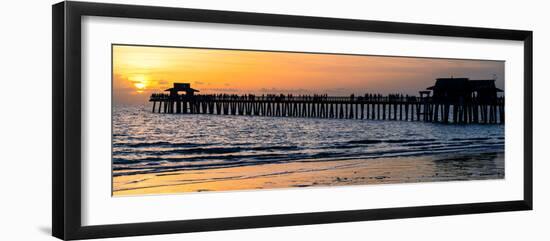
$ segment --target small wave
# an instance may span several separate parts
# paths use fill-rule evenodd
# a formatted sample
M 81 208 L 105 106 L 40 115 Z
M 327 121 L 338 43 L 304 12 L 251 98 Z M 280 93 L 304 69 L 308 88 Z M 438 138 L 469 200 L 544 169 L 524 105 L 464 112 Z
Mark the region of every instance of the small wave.
M 376 157 L 376 155 L 391 155 L 393 156 L 406 155 L 411 152 L 422 151 L 449 151 L 453 150 L 457 151 L 469 148 L 484 148 L 503 147 L 504 143 L 500 142 L 488 142 L 480 143 L 468 141 L 453 142 L 425 142 L 432 139 L 423 139 L 424 142 L 418 142 L 406 143 L 397 147 L 393 147 L 389 150 L 381 150 L 378 148 L 370 149 L 366 149 L 364 145 L 340 145 L 328 146 L 310 149 L 306 152 L 301 152 L 299 146 L 231 147 L 195 148 L 155 151 L 157 150 L 129 151 L 118 151 L 113 153 L 113 163 L 123 165 L 154 163 L 161 165 L 161 163 L 175 163 L 180 162 L 195 163 L 212 160 L 229 162 L 239 160 L 248 160 L 255 161 L 261 164 L 266 161 L 286 159 L 290 160 L 326 158 L 363 157 Z M 123 155 L 128 153 L 130 156 Z
M 115 164 L 112 171 L 118 171 L 118 173 L 113 173 L 114 176 L 165 172 L 187 170 L 201 170 L 217 168 L 228 168 L 233 167 L 283 163 L 294 162 L 318 162 L 357 159 L 371 159 L 393 157 L 399 157 L 429 155 L 456 152 L 464 153 L 482 151 L 502 151 L 503 145 L 486 146 L 480 145 L 479 146 L 463 147 L 447 147 L 443 146 L 434 148 L 428 147 L 424 147 L 399 151 L 390 150 L 388 151 L 377 151 L 361 153 L 345 152 L 323 152 L 311 154 L 275 155 L 263 155 L 247 158 L 239 158 L 236 156 L 232 159 L 219 160 L 210 162 L 206 162 L 202 159 L 194 163 L 189 163 L 190 159 L 186 158 L 148 158 L 140 160 L 140 162 L 146 162 L 154 160 L 159 160 L 168 161 L 175 164 L 175 165 L 142 166 L 136 165 L 121 165 Z M 127 159 L 126 164 L 134 164 L 137 162 L 128 160 Z M 123 160 L 117 160 L 118 163 L 123 163 Z
M 395 139 L 393 140 L 387 140 L 384 142 L 391 143 L 402 143 L 419 142 L 425 142 L 436 141 L 436 139 Z
M 158 156 L 144 157 L 140 158 L 130 159 L 120 157 L 112 159 L 114 164 L 133 164 L 155 162 L 199 162 L 209 160 L 218 160 L 227 161 L 243 159 L 262 160 L 274 158 L 287 156 L 295 158 L 299 158 L 296 156 L 294 156 L 283 153 L 263 154 L 241 155 L 210 155 L 190 157 L 176 157 L 164 156 L 166 157 Z
M 455 138 L 449 139 L 452 141 L 478 141 L 489 140 L 492 138 L 484 137 L 474 137 L 470 138 Z
M 416 143 L 406 143 L 402 145 L 404 146 L 413 147 L 420 146 L 424 146 L 437 145 L 442 143 L 440 142 L 420 142 Z
M 214 143 L 205 144 L 193 143 L 178 143 L 163 141 L 159 141 L 157 142 L 145 142 L 125 143 L 114 143 L 113 146 L 118 147 L 132 147 L 136 148 L 147 147 L 193 147 L 204 146 L 213 145 Z
M 346 143 L 353 144 L 374 144 L 381 143 L 384 141 L 382 140 L 352 140 L 354 141 L 349 141 Z
M 301 149 L 297 146 L 267 146 L 245 147 L 240 147 L 211 147 L 210 148 L 204 147 L 181 149 L 154 150 L 136 150 L 132 149 L 128 150 L 118 150 L 113 152 L 114 155 L 136 154 L 145 155 L 161 156 L 162 155 L 173 155 L 178 154 L 183 155 L 206 154 L 224 154 L 244 152 L 263 151 L 269 152 L 280 151 L 285 151 L 296 150 Z
M 368 144 L 387 143 L 401 143 L 420 142 L 427 142 L 436 141 L 436 139 L 389 139 L 385 140 L 381 139 L 367 139 L 365 140 L 355 140 L 349 141 L 346 143 L 353 144 Z

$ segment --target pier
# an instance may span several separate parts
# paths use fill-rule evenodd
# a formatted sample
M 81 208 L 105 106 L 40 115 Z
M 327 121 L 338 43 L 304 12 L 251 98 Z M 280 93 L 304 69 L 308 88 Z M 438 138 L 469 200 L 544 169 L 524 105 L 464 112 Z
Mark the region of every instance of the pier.
M 187 114 L 234 115 L 282 117 L 317 118 L 372 120 L 415 121 L 460 124 L 505 124 L 504 97 L 497 97 L 496 92 L 502 91 L 492 85 L 491 80 L 445 79 L 437 79 L 435 85 L 419 92 L 419 96 L 413 96 L 398 94 L 383 95 L 370 93 L 356 96 L 299 95 L 295 96 L 290 94 L 245 95 L 225 94 L 195 94 L 198 90 L 192 89 L 188 83 L 176 83 L 173 88 L 167 89 L 168 93 L 153 93 L 149 100 L 152 104 L 152 113 Z M 461 88 L 461 84 L 468 87 Z M 450 92 L 449 87 L 454 88 Z

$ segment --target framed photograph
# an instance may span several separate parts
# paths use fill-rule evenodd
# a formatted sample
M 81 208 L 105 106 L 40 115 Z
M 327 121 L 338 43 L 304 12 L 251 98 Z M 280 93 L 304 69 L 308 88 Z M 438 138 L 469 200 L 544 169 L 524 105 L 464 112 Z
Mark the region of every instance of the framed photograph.
M 61 239 L 80 239 L 329 223 L 524 210 L 532 210 L 532 31 L 451 26 L 176 8 L 77 2 L 68 1 L 53 5 L 53 235 Z

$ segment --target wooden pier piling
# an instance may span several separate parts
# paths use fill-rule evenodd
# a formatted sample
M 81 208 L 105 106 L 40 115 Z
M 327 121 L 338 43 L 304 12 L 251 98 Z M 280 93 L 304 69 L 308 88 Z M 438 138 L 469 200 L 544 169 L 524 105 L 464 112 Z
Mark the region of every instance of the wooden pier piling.
M 445 103 L 435 101 L 429 97 L 424 97 L 396 95 L 383 96 L 378 94 L 367 94 L 363 96 L 336 97 L 323 95 L 305 96 L 279 95 L 229 95 L 225 94 L 207 95 L 179 95 L 153 94 L 149 100 L 153 103 L 151 112 L 178 114 L 200 114 L 223 115 L 290 117 L 315 118 L 326 118 L 372 120 L 413 121 L 419 121 L 439 123 L 472 124 L 504 124 L 504 98 L 500 97 L 492 102 L 479 102 L 475 99 L 469 102 Z

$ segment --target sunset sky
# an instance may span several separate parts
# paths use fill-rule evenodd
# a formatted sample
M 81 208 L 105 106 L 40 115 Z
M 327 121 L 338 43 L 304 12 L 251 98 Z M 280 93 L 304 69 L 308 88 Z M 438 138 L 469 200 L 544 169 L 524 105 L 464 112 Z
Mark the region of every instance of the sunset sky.
M 488 79 L 497 78 L 496 86 L 504 90 L 504 61 L 488 61 L 375 56 L 356 56 L 346 55 L 230 50 L 113 45 L 113 91 L 115 104 L 146 104 L 150 94 L 171 87 L 173 82 L 190 83 L 193 88 L 200 90 L 200 94 L 217 93 L 240 94 L 248 93 L 263 94 L 327 94 L 331 96 L 347 96 L 351 94 L 361 95 L 365 93 L 399 93 L 413 95 L 434 84 L 436 78 L 449 77 L 464 77 L 472 79 Z

